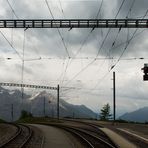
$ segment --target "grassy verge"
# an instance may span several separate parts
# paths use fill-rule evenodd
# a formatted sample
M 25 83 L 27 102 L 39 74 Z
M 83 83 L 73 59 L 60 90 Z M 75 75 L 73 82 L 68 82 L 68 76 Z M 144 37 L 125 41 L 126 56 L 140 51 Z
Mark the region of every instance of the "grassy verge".
M 4 123 L 7 122 L 3 120 L 1 119 L 0 119 L 0 123 Z
M 45 117 L 25 117 L 27 118 L 20 119 L 15 122 L 18 123 L 28 123 L 32 124 L 39 123 L 52 123 L 50 122 L 55 123 L 61 123 L 62 121 L 56 119 Z

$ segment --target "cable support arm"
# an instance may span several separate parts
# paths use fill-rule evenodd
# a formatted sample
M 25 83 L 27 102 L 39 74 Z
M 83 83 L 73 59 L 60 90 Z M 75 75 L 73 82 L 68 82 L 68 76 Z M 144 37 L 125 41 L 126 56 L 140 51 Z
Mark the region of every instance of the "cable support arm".
M 25 88 L 23 87 L 30 88 L 35 88 L 38 89 L 36 88 L 42 89 L 46 89 L 57 90 L 57 87 L 44 86 L 36 85 L 24 84 L 10 83 L 0 83 L 0 86 L 6 86 L 17 87 L 21 87 Z
M 0 28 L 148 28 L 148 19 L 15 19 L 13 20 L 0 20 Z

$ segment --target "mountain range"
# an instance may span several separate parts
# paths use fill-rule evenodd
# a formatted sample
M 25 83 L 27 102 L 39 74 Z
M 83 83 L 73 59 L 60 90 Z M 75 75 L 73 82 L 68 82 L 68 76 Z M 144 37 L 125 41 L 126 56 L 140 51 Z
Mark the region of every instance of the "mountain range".
M 37 117 L 43 116 L 56 117 L 57 113 L 57 99 L 51 94 L 44 91 L 38 93 L 33 96 L 25 94 L 23 94 L 23 99 L 22 96 L 22 92 L 19 90 L 10 90 L 0 87 L 0 118 L 5 120 L 8 121 L 16 120 L 20 117 L 22 109 L 23 110 L 33 113 L 31 114 L 34 116 L 39 116 Z M 60 117 L 64 117 L 83 118 L 96 118 L 96 113 L 95 113 L 84 105 L 74 105 L 67 102 L 61 99 L 60 100 Z
M 132 112 L 128 113 L 126 113 L 118 118 L 129 121 L 140 122 L 144 122 L 142 123 L 147 122 L 148 122 L 148 107 L 143 107 L 145 108 L 141 108 Z

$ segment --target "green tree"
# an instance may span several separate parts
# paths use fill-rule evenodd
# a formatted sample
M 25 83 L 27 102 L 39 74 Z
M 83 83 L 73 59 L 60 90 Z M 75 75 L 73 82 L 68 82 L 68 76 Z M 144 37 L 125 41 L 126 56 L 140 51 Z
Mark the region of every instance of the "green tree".
M 108 121 L 112 115 L 110 113 L 110 106 L 108 102 L 107 104 L 105 104 L 101 110 L 100 116 L 100 120 Z
M 20 119 L 28 118 L 29 117 L 33 117 L 31 113 L 24 110 L 22 110 L 21 113 Z

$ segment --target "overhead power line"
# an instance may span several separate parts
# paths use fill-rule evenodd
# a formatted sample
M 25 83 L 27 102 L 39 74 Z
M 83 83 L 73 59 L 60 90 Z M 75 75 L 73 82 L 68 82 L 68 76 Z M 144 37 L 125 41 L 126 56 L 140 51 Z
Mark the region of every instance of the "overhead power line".
M 93 60 L 89 63 L 80 71 L 75 75 L 72 77 L 73 78 L 69 80 L 66 84 L 66 85 L 70 83 L 68 82 L 70 82 L 74 79 L 80 74 L 84 71 L 97 60 L 95 59 Z M 96 56 L 96 58 L 99 56 L 100 52 L 101 51 L 108 36 L 110 32 L 112 27 L 108 27 L 109 29 L 107 32 L 107 33 L 104 39 L 103 40 L 101 45 Z M 118 20 L 116 19 L 125 1 L 126 0 L 122 0 L 124 1 L 122 2 L 120 8 L 119 6 L 119 10 L 118 10 L 116 15 L 115 16 L 115 20 Z M 116 25 L 118 24 L 117 21 L 113 23 L 117 24 Z M 120 28 L 122 28 L 121 25 Z
M 97 86 L 103 82 L 104 80 L 109 74 L 115 66 L 113 66 L 108 72 L 104 74 L 102 78 L 100 78 L 96 85 L 91 89 L 92 91 L 97 88 Z M 133 60 L 142 60 L 146 59 L 147 61 L 147 58 L 142 57 L 138 58 L 134 57 L 132 58 L 128 58 L 124 57 L 126 58 L 120 58 L 120 61 L 123 60 L 128 60 L 126 61 Z M 132 39 L 136 38 L 136 37 L 145 31 L 144 29 L 142 32 L 141 30 L 141 32 L 134 35 Z M 121 43 L 120 45 L 115 48 L 118 48 L 120 46 L 124 45 L 122 44 L 127 44 L 128 41 Z M 115 59 L 117 58 L 112 58 Z M 118 58 L 116 59 L 118 60 Z M 125 52 L 125 51 L 124 50 L 124 52 Z M 119 62 L 119 61 L 118 61 L 118 62 Z
M 132 10 L 136 0 L 133 0 L 129 10 L 126 16 L 127 19 Z
M 84 39 L 79 48 L 76 52 L 77 53 L 73 56 L 75 57 L 79 54 L 85 45 L 87 41 L 89 38 L 89 37 L 95 28 L 92 28 Z M 63 75 L 63 79 L 62 83 L 64 82 L 65 75 L 69 66 L 71 65 L 73 59 L 71 58 L 72 59 L 68 60 L 67 64 L 66 62 L 66 67 Z M 103 3 L 104 0 L 102 0 L 97 14 L 95 18 L 96 19 L 97 19 L 101 11 L 101 10 Z M 70 30 L 72 29 L 71 27 Z M 62 84 L 61 84 L 61 85 L 62 85 Z
M 66 44 L 62 35 L 59 29 L 58 30 L 58 25 L 54 18 L 54 16 L 49 5 L 47 0 L 45 0 L 45 2 L 48 8 L 50 14 L 53 20 L 53 22 L 55 26 L 55 28 L 57 28 L 58 33 L 60 37 L 65 49 L 68 56 L 69 57 L 70 57 Z
M 65 15 L 62 5 L 61 0 L 59 0 L 59 4 L 60 4 L 61 11 L 65 19 Z
M 72 80 L 73 80 L 80 74 L 84 71 L 98 59 L 96 58 L 94 58 L 93 61 L 92 61 L 87 65 L 73 77 L 71 77 L 73 78 L 69 80 L 65 85 L 69 84 Z M 127 43 L 127 41 L 124 42 L 119 45 L 118 45 L 112 49 L 114 49 L 117 48 Z M 143 33 L 144 30 L 139 33 L 134 35 L 132 39 L 133 39 L 142 33 Z M 103 78 L 101 79 L 103 79 L 107 76 L 103 76 Z M 106 73 L 110 73 L 111 70 L 108 70 L 110 71 Z M 107 75 L 109 74 L 104 74 Z
M 134 32 L 131 38 L 127 41 L 126 42 L 125 48 L 124 49 L 119 57 L 117 61 L 111 68 L 100 80 L 95 86 L 92 90 L 96 88 L 104 79 L 104 77 L 105 79 L 107 75 L 108 77 L 108 75 L 115 67 L 119 62 L 127 49 L 131 41 L 142 32 L 145 30 L 142 31 L 138 34 L 136 34 L 138 30 L 138 27 Z M 147 8 L 145 15 L 144 13 L 143 20 L 146 15 L 147 17 L 148 12 L 148 9 Z M 142 60 L 143 59 L 145 58 L 138 58 Z
M 119 14 L 121 10 L 121 9 L 123 6 L 126 0 L 123 0 L 119 8 L 115 17 L 116 19 Z
M 22 58 L 18 51 L 16 49 L 13 45 L 7 38 L 1 30 L 0 33 L 10 46 L 15 52 L 22 61 Z M 11 5 L 9 1 L 10 0 L 6 0 L 6 1 L 8 4 L 13 13 L 18 20 L 19 18 L 15 12 L 15 11 Z
M 9 1 L 10 0 L 6 0 L 13 13 L 18 20 L 19 18 L 15 12 L 15 11 Z
M 39 57 L 41 58 L 34 58 L 24 59 L 25 62 L 39 61 L 42 60 L 65 60 L 68 58 L 61 58 L 49 57 L 45 58 Z M 109 57 L 100 58 L 90 57 L 78 57 L 74 58 L 70 57 L 74 60 L 91 60 L 95 58 L 97 60 L 105 60 L 103 59 L 107 60 L 111 60 L 109 59 L 116 60 L 119 58 Z M 128 57 L 126 58 L 126 57 L 119 60 L 143 60 L 148 59 L 147 57 Z M 0 58 L 0 60 L 8 60 L 9 61 L 14 60 L 18 60 L 18 59 L 10 57 L 5 57 L 7 58 Z
M 74 56 L 75 57 L 78 55 L 86 43 L 89 38 L 89 37 L 94 30 L 96 28 L 92 28 L 92 30 L 90 30 L 88 34 L 83 41 L 80 47 Z M 96 16 L 95 19 L 97 19 L 101 11 L 101 10 L 103 3 L 104 0 L 102 0 L 98 11 Z
M 112 45 L 111 48 L 109 49 L 109 52 L 108 55 L 106 55 L 107 58 L 109 56 L 110 57 L 110 53 L 113 49 L 115 47 L 116 41 L 117 40 L 118 36 L 122 28 L 119 28 L 119 30 L 118 33 L 116 34 L 114 41 L 112 42 Z M 131 12 L 135 2 L 135 0 L 132 1 L 132 3 L 127 14 L 126 18 L 128 18 L 128 17 L 131 11 Z M 118 12 L 117 12 L 116 18 L 119 13 L 125 2 L 125 0 L 122 1 L 121 5 Z M 128 37 L 127 38 L 126 46 L 128 44 L 128 41 L 129 41 Z M 106 75 L 108 75 L 108 74 L 106 74 L 103 76 L 103 80 L 106 77 Z M 97 84 L 95 85 L 95 89 L 97 86 L 98 85 L 98 81 Z M 111 69 L 109 70 L 109 73 L 110 73 Z M 133 38 L 136 37 L 133 35 Z M 114 68 L 114 66 L 111 67 L 111 68 Z M 104 60 L 104 64 L 106 59 Z M 129 33 L 129 30 L 128 30 L 128 33 Z M 101 64 L 101 67 L 103 64 Z M 129 28 L 128 29 L 129 29 Z
M 134 32 L 131 38 L 128 40 L 126 45 L 124 49 L 119 57 L 117 61 L 111 68 L 111 70 L 116 66 L 124 54 L 128 47 L 131 42 L 136 34 L 138 30 L 138 27 Z M 148 9 L 147 9 L 145 14 L 143 18 L 144 20 L 144 18 L 148 13 Z
M 10 46 L 15 52 L 22 61 L 22 58 L 18 51 L 17 51 L 7 38 L 3 33 L 1 30 L 0 33 Z
M 96 16 L 96 20 L 97 19 L 101 12 L 102 7 L 104 0 L 102 0 L 97 14 Z

